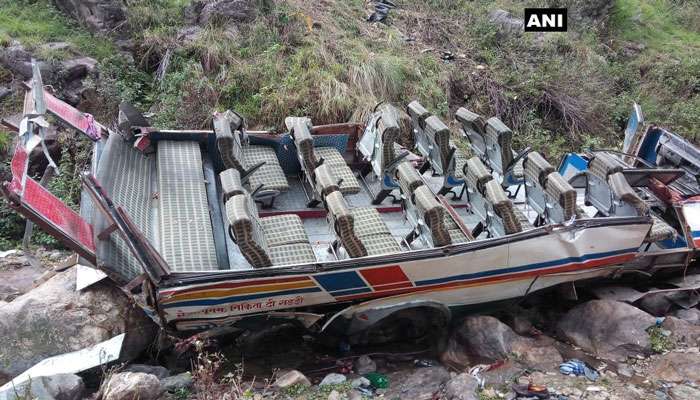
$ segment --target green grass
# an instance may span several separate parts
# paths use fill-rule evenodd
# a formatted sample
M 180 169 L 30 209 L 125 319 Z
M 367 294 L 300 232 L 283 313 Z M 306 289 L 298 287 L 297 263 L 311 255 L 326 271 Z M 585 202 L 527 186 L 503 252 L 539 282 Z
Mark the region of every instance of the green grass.
M 11 39 L 19 40 L 26 47 L 35 48 L 47 42 L 67 42 L 75 46 L 76 51 L 100 59 L 108 56 L 114 52 L 114 47 L 109 40 L 92 36 L 80 28 L 71 20 L 63 15 L 47 0 L 0 0 L 0 44 L 5 45 L 9 44 Z

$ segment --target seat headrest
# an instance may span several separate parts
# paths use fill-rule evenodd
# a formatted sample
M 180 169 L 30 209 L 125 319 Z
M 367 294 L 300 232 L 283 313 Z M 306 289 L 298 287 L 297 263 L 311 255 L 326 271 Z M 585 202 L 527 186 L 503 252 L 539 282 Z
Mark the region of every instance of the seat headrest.
M 230 198 L 236 195 L 246 194 L 247 192 L 243 186 L 240 173 L 236 168 L 230 168 L 225 170 L 219 174 L 221 183 L 224 201 L 225 202 Z
M 455 115 L 455 119 L 462 124 L 464 130 L 468 133 L 475 133 L 483 136 L 485 127 L 485 122 L 484 118 L 480 115 L 470 111 L 464 107 L 460 107 L 457 111 Z
M 546 179 L 546 192 L 551 197 L 561 206 L 564 212 L 564 219 L 568 220 L 576 214 L 576 200 L 577 194 L 575 189 L 557 172 L 551 172 Z
M 475 190 L 483 193 L 483 185 L 487 182 L 493 179 L 493 177 L 482 161 L 477 157 L 472 157 L 466 161 L 465 165 L 466 173 L 465 177 L 467 184 Z
M 406 196 L 410 196 L 416 188 L 421 187 L 424 183 L 419 172 L 415 169 L 411 163 L 405 161 L 400 163 L 397 169 L 396 174 L 397 178 L 402 189 L 405 192 Z
M 555 171 L 554 167 L 538 152 L 529 152 L 524 161 L 524 172 L 527 179 L 544 187 L 548 175 Z
M 418 127 L 423 128 L 425 127 L 425 120 L 431 115 L 417 100 L 413 100 L 415 101 L 410 102 L 407 107 L 407 111 L 412 120 L 413 120 L 414 124 L 418 124 Z

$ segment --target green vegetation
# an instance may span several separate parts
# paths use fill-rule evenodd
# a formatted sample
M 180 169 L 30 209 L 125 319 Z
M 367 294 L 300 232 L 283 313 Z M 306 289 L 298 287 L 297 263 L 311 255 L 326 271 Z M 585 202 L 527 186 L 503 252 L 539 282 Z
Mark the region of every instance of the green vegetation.
M 671 350 L 675 347 L 673 342 L 667 333 L 669 333 L 667 330 L 665 333 L 663 328 L 659 326 L 653 326 L 647 329 L 647 333 L 649 334 L 649 338 L 652 351 L 656 353 L 663 353 Z

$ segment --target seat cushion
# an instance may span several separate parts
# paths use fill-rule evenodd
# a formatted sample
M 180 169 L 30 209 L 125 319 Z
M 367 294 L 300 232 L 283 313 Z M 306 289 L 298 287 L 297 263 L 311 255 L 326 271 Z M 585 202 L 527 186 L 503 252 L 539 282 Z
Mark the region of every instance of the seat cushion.
M 382 219 L 378 211 L 374 208 L 368 207 L 356 208 L 350 210 L 351 213 L 354 219 L 354 229 L 357 235 L 361 240 L 375 235 L 390 234 L 390 231 Z
M 296 244 L 290 244 L 271 247 L 269 251 L 272 264 L 276 266 L 298 264 L 316 263 L 316 258 L 313 249 L 309 243 L 298 243 Z
M 564 212 L 564 219 L 568 220 L 576 214 L 576 200 L 577 194 L 574 188 L 557 172 L 551 172 L 546 179 L 546 191 L 549 196 L 561 206 Z
M 294 214 L 286 214 L 261 218 L 260 221 L 268 246 L 272 247 L 282 245 L 304 243 L 308 243 L 309 240 L 300 217 Z
M 451 244 L 450 236 L 444 225 L 444 216 L 447 212 L 427 186 L 421 186 L 414 192 L 413 201 L 420 216 L 428 227 L 432 235 L 434 245 L 439 247 Z
M 661 219 L 653 215 L 652 225 L 651 229 L 645 241 L 646 242 L 655 242 L 673 238 L 676 234 L 675 229 Z
M 234 168 L 229 168 L 219 174 L 222 190 L 224 202 L 226 202 L 230 197 L 241 194 L 245 194 L 246 192 L 242 185 L 241 178 L 240 174 L 238 170 Z
M 359 182 L 341 154 L 335 147 L 317 147 L 314 149 L 317 159 L 323 159 L 325 164 L 329 167 L 332 173 L 338 180 L 342 179 L 342 183 L 339 185 L 341 193 L 346 194 L 352 194 L 359 193 L 361 189 Z
M 356 234 L 355 229 L 354 217 L 349 208 L 341 192 L 337 191 L 331 193 L 326 196 L 325 201 L 328 212 L 328 218 L 331 225 L 340 241 L 345 248 L 350 257 L 361 257 L 366 255 L 367 251 L 363 244 Z
M 249 169 L 261 162 L 266 162 L 263 166 L 254 172 L 248 179 L 252 191 L 262 184 L 266 190 L 277 190 L 283 192 L 287 191 L 289 187 L 285 174 L 279 163 L 274 149 L 268 146 L 252 145 L 243 147 L 243 163 L 245 168 Z
M 459 227 L 457 223 L 449 213 L 445 212 L 443 216 L 445 229 L 447 229 L 452 244 L 466 243 L 469 241 L 462 231 Z
M 401 248 L 396 240 L 389 234 L 383 234 L 379 235 L 376 235 L 367 240 L 363 240 L 363 243 L 367 250 L 368 256 L 380 255 L 384 254 L 399 253 L 401 250 Z
M 472 157 L 466 161 L 466 175 L 465 179 L 468 186 L 475 190 L 483 193 L 483 185 L 487 182 L 493 179 L 491 174 L 481 160 L 477 157 Z
M 485 186 L 486 198 L 493 208 L 496 214 L 500 217 L 503 222 L 506 234 L 510 234 L 522 231 L 521 221 L 515 211 L 512 203 L 498 182 L 491 180 Z
M 464 179 L 464 167 L 468 159 L 467 153 L 460 149 L 458 147 L 454 154 L 455 164 L 454 177 L 460 179 Z

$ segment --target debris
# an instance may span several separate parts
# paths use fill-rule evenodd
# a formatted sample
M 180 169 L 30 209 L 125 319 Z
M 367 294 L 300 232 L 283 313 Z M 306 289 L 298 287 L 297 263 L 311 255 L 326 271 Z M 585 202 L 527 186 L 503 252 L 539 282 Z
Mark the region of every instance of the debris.
M 389 10 L 394 8 L 397 6 L 389 0 L 378 0 L 375 5 L 375 10 L 367 19 L 368 22 L 382 22 L 386 20 Z
M 545 399 L 549 398 L 550 394 L 548 389 L 544 386 L 536 385 L 531 383 L 527 385 L 520 385 L 514 384 L 511 389 L 517 394 L 521 396 L 532 397 L 539 399 Z
M 375 372 L 377 369 L 377 365 L 369 356 L 363 355 L 358 358 L 355 362 L 354 367 L 355 365 L 355 372 L 358 374 L 363 375 L 371 372 Z
M 452 52 L 448 51 L 442 51 L 441 54 L 441 59 L 444 61 L 451 61 L 455 59 L 455 56 Z
M 589 366 L 585 363 L 577 359 L 572 359 L 561 364 L 559 368 L 561 373 L 565 375 L 569 375 L 578 376 L 585 375 L 588 379 L 592 381 L 596 381 L 599 377 L 599 373 L 593 368 Z
M 319 386 L 338 384 L 345 382 L 347 379 L 345 375 L 336 373 L 331 373 L 327 375 L 326 375 L 320 383 Z
M 100 270 L 78 264 L 76 274 L 76 291 L 81 291 L 98 282 L 108 277 L 105 273 Z
M 436 364 L 433 361 L 425 359 L 418 359 L 414 360 L 414 366 L 421 368 L 428 367 L 432 367 Z
M 376 372 L 372 372 L 364 375 L 365 378 L 369 381 L 372 387 L 379 389 L 387 389 L 390 385 L 389 379 L 384 375 L 380 373 Z

